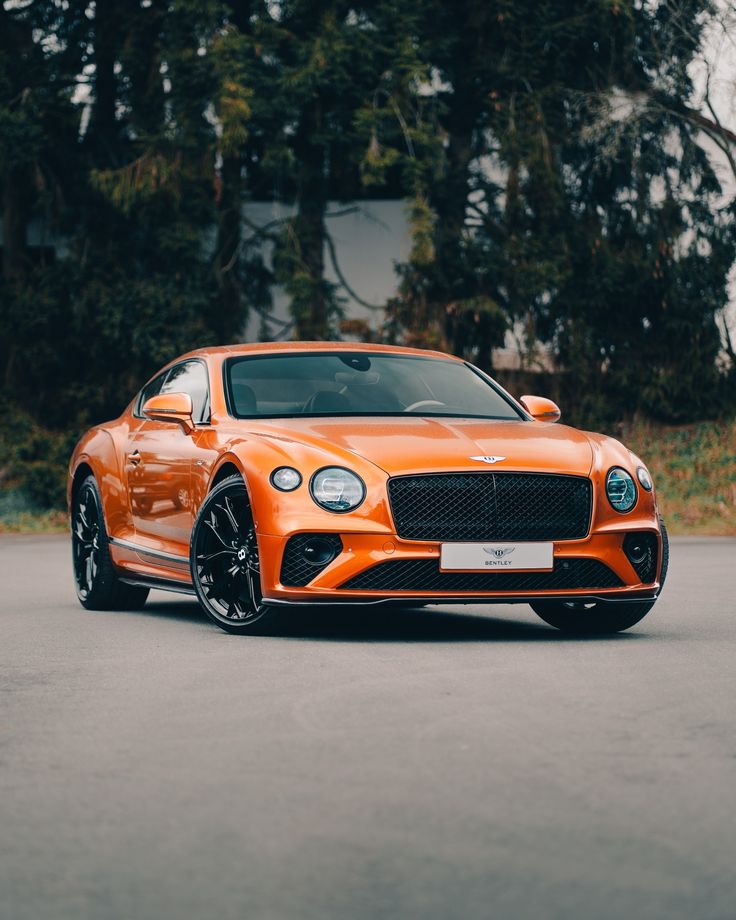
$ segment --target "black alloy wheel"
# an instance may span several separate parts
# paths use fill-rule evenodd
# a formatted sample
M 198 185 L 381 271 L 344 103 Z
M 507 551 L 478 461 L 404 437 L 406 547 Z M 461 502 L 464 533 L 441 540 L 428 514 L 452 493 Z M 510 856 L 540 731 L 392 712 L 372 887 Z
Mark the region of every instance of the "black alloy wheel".
M 224 480 L 211 491 L 200 508 L 192 533 L 190 556 L 192 580 L 200 603 L 208 617 L 225 631 L 240 634 L 264 633 L 273 622 L 274 610 L 263 603 L 260 576 L 260 566 L 256 533 L 245 484 L 240 476 L 234 475 Z
M 109 541 L 105 525 L 100 494 L 95 478 L 91 474 L 80 485 L 73 495 L 71 520 L 73 567 L 76 592 L 80 602 L 86 609 L 95 610 L 127 609 L 136 611 L 144 606 L 149 592 L 148 588 L 126 584 L 120 580 L 113 565 L 109 550 Z

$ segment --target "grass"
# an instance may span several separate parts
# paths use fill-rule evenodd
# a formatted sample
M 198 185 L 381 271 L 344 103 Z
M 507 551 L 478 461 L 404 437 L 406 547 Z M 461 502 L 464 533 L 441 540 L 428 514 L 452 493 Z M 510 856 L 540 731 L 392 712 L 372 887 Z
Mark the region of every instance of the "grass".
M 736 535 L 736 420 L 715 422 L 702 422 L 680 426 L 664 426 L 649 422 L 634 422 L 621 425 L 614 434 L 644 460 L 653 476 L 663 516 L 671 534 L 720 535 Z M 65 511 L 43 510 L 32 506 L 17 489 L 0 489 L 0 533 L 64 533 L 68 527 Z
M 653 477 L 662 513 L 670 533 L 684 535 L 736 535 L 736 419 L 713 422 L 702 422 L 680 426 L 664 426 L 646 422 L 637 422 L 623 426 L 617 436 L 647 464 Z
M 61 533 L 69 531 L 66 512 L 58 510 L 46 510 L 40 509 L 27 499 L 20 490 L 13 488 L 0 489 L 0 535 L 9 533 L 22 534 L 34 533 L 39 534 Z
M 0 534 L 45 534 L 68 533 L 69 527 L 66 512 L 53 510 L 41 512 L 22 512 L 0 517 Z

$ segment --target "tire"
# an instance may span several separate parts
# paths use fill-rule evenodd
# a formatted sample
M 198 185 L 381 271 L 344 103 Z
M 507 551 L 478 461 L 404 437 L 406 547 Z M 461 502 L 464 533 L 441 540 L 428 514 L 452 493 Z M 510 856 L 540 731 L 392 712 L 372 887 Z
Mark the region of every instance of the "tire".
M 116 572 L 109 551 L 109 541 L 103 516 L 101 496 L 94 476 L 90 475 L 81 484 L 73 496 L 71 521 L 73 570 L 76 593 L 81 605 L 88 610 L 139 610 L 144 608 L 150 589 L 121 582 Z
M 627 629 L 639 622 L 654 606 L 655 600 L 648 602 L 586 603 L 551 601 L 540 601 L 532 603 L 531 607 L 538 616 L 549 624 L 564 632 L 582 635 L 598 635 L 613 634 Z
M 641 621 L 652 608 L 656 599 L 647 602 L 585 603 L 550 601 L 532 602 L 531 607 L 544 621 L 562 631 L 572 633 L 593 635 L 613 634 L 627 629 Z M 669 544 L 665 522 L 660 518 L 662 542 L 662 561 L 658 597 L 664 586 L 667 574 L 669 561 Z
M 190 564 L 192 580 L 199 602 L 206 615 L 224 631 L 235 634 L 266 634 L 270 632 L 276 619 L 276 611 L 262 602 L 257 539 L 245 483 L 239 475 L 233 475 L 219 483 L 208 495 L 202 504 L 193 527 L 190 549 Z
M 660 588 L 657 596 L 659 597 L 663 590 L 667 575 L 669 566 L 669 544 L 668 535 L 664 520 L 660 516 L 660 523 L 662 542 L 662 563 L 660 575 Z

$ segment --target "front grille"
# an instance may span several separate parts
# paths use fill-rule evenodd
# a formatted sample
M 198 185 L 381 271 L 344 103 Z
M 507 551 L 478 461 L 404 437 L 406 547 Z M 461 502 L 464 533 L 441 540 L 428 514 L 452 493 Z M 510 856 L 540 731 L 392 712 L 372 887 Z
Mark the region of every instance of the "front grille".
M 642 583 L 650 583 L 655 582 L 658 558 L 658 545 L 656 535 L 650 532 L 626 534 L 623 545 L 624 550 L 632 566 L 637 573 Z
M 555 560 L 553 572 L 442 572 L 436 559 L 395 560 L 380 563 L 358 574 L 341 586 L 345 589 L 361 590 L 406 591 L 473 592 L 492 593 L 504 591 L 525 592 L 532 591 L 578 589 L 596 589 L 622 587 L 624 583 L 610 568 L 598 560 L 585 558 L 568 558 Z
M 320 534 L 304 533 L 291 536 L 287 542 L 282 559 L 281 574 L 281 582 L 284 586 L 295 587 L 302 587 L 308 585 L 321 572 L 326 568 L 337 554 L 342 551 L 343 545 L 339 536 L 332 534 Z M 315 564 L 304 557 L 304 550 L 308 543 L 315 539 L 317 539 L 331 545 L 334 552 L 334 556 L 321 564 Z
M 540 474 L 480 472 L 470 473 L 432 474 L 391 478 L 387 485 L 397 535 L 405 540 L 460 541 L 560 540 L 584 538 L 589 530 L 592 505 L 592 489 L 590 480 L 584 477 Z

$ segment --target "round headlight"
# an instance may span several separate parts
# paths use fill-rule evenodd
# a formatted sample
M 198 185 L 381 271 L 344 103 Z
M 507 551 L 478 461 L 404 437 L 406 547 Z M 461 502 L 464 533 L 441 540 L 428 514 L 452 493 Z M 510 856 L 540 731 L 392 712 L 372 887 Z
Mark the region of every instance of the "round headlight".
M 318 471 L 312 478 L 310 486 L 312 496 L 316 503 L 328 510 L 335 512 L 346 512 L 352 510 L 362 503 L 365 497 L 365 486 L 363 482 L 357 475 L 346 469 L 337 467 L 329 467 Z
M 608 498 L 613 508 L 618 512 L 625 513 L 629 511 L 634 507 L 637 497 L 637 492 L 633 477 L 624 469 L 617 467 L 609 471 L 606 481 L 606 490 Z
M 301 474 L 295 469 L 287 466 L 275 469 L 272 473 L 270 478 L 273 486 L 281 491 L 289 492 L 294 490 L 301 484 L 302 480 Z
M 647 469 L 640 465 L 637 470 L 637 477 L 640 484 L 646 491 L 652 491 L 653 487 L 653 481 Z

